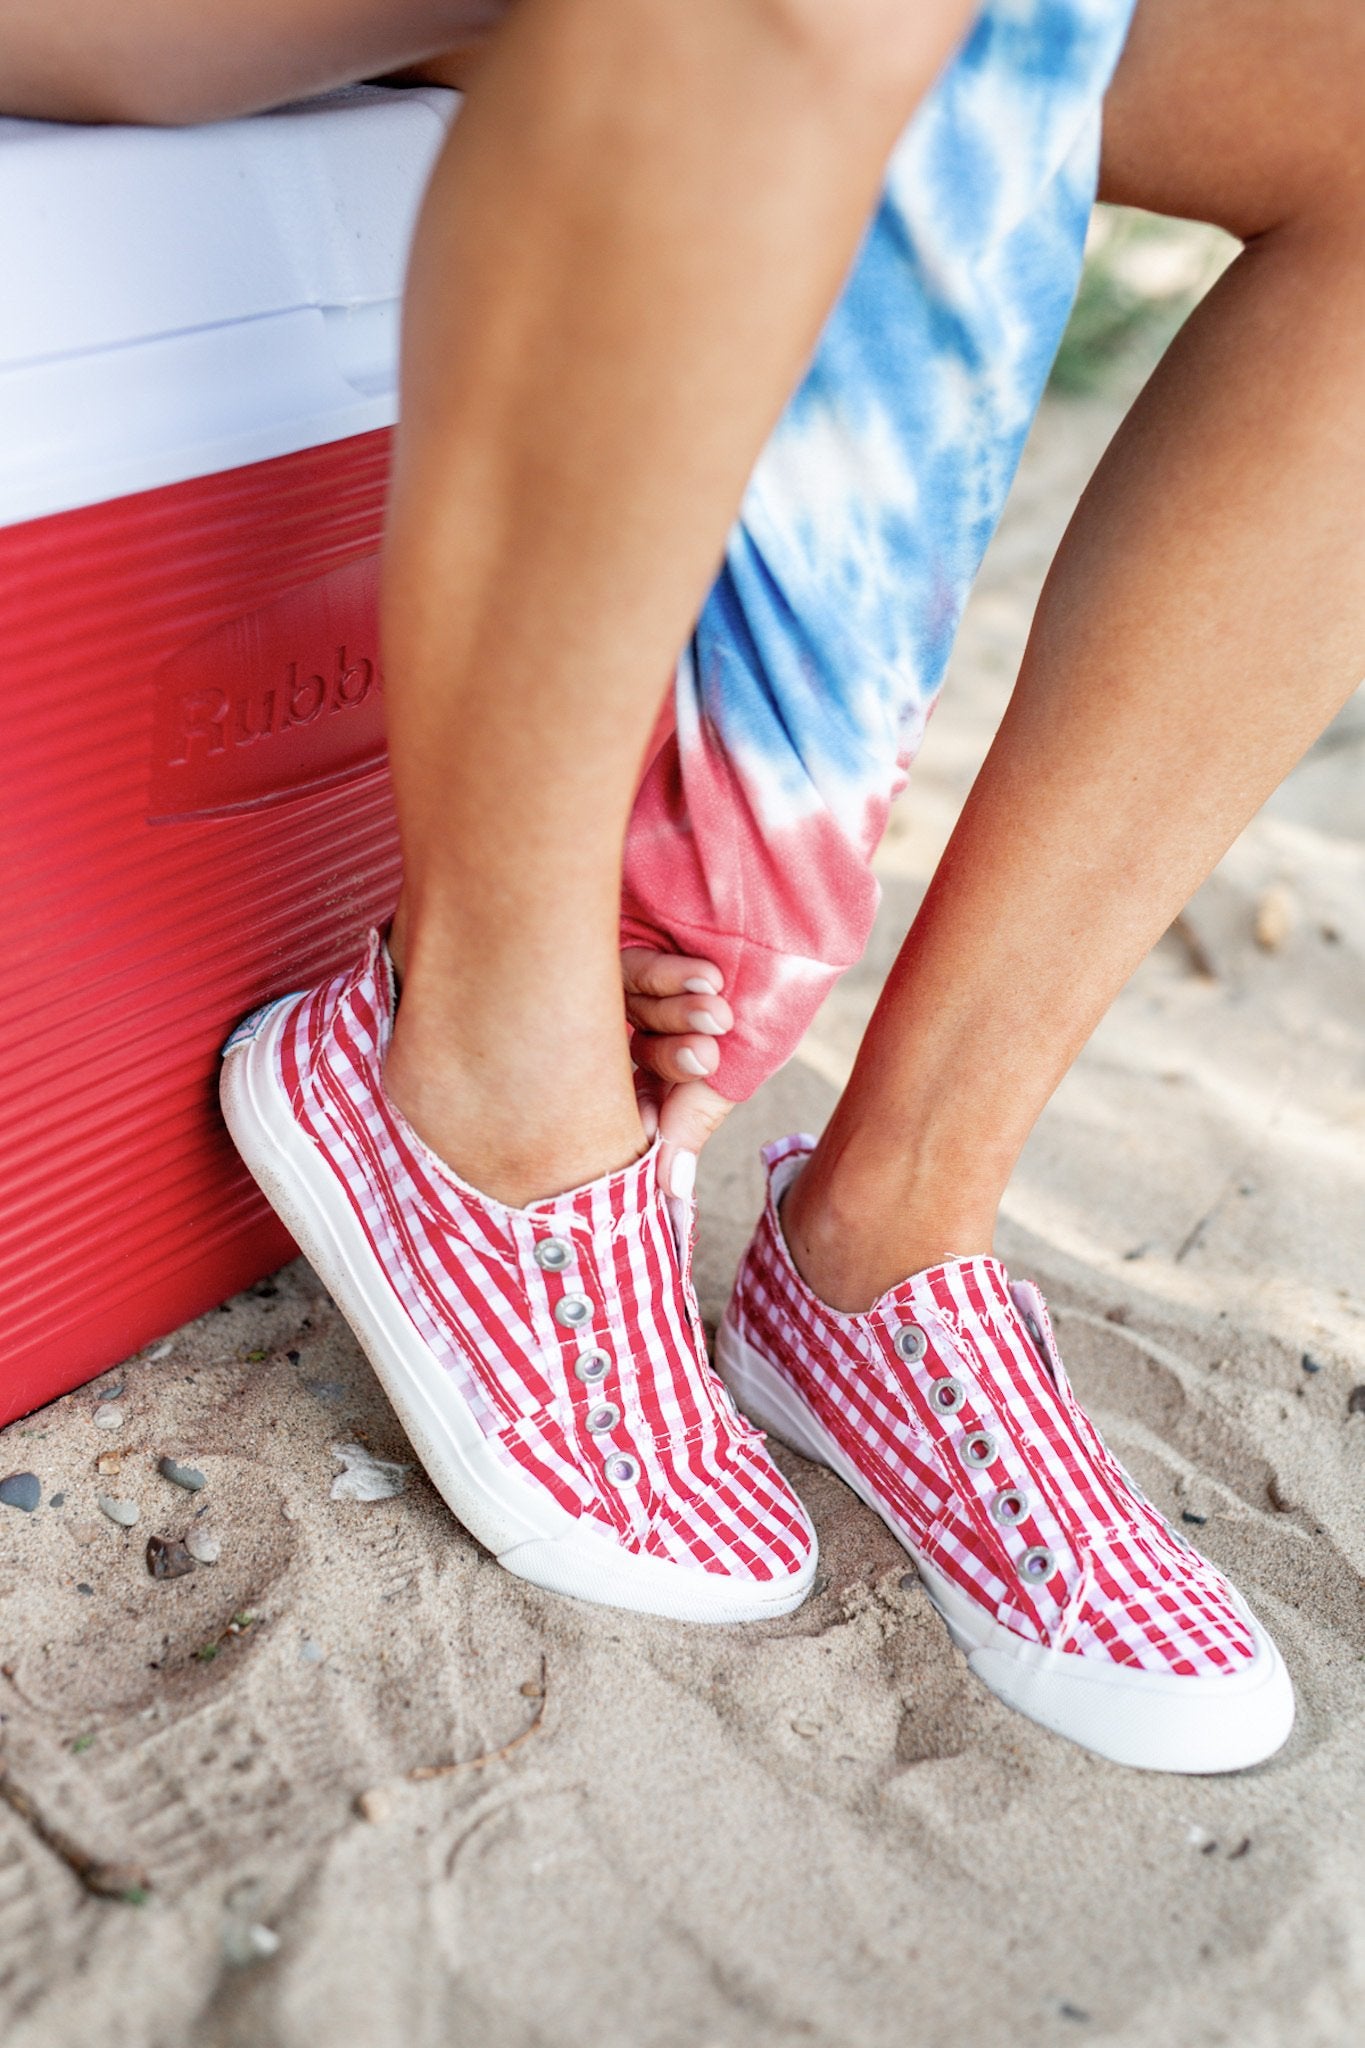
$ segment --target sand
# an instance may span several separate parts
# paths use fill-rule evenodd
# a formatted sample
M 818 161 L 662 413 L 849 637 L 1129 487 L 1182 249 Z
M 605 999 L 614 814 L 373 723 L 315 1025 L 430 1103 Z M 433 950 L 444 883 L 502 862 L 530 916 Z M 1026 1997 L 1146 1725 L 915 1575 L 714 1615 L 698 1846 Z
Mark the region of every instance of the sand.
M 1365 1091 L 1365 703 L 1358 700 L 1252 828 L 1136 978 L 1044 1118 L 1012 1189 L 1002 1250 L 1049 1291 L 1076 1383 L 1164 1511 L 1206 1517 L 1198 1539 L 1242 1584 L 1278 1635 L 1299 1687 L 1300 1724 L 1280 1758 L 1231 1780 L 1144 1776 L 1101 1763 L 1005 1711 L 970 1678 L 894 1542 L 837 1482 L 784 1455 L 820 1526 L 823 1576 L 807 1608 L 782 1623 L 711 1632 L 576 1606 L 506 1576 L 454 1525 L 417 1468 L 392 1499 L 333 1501 L 337 1443 L 411 1462 L 403 1438 L 345 1327 L 302 1264 L 3 1435 L 0 1469 L 41 1475 L 39 1511 L 0 1510 L 0 1708 L 9 1780 L 87 1855 L 142 1869 L 152 1889 L 141 1906 L 92 1897 L 28 1819 L 0 1805 L 0 2032 L 18 2048 L 891 2048 L 935 2044 L 1295 2045 L 1365 2041 L 1365 1760 L 1364 1417 L 1347 1406 L 1365 1371 L 1361 1142 Z M 818 1128 L 1005 696 L 1047 553 L 1115 418 L 1115 401 L 1049 404 L 974 602 L 941 712 L 882 855 L 885 907 L 867 962 L 838 991 L 798 1058 L 731 1121 L 703 1165 L 702 1302 L 714 1321 L 757 1204 L 757 1143 L 792 1126 Z M 196 1522 L 221 1542 L 220 1562 L 158 1585 L 142 1565 L 148 1533 L 182 1536 Z M 156 1473 L 167 1452 L 203 1469 L 208 1486 L 191 1497 Z M 142 1515 L 127 1533 L 100 1514 L 99 1493 L 135 1500 Z M 118 1385 L 122 1428 L 97 1430 L 93 1410 Z M 410 1770 L 457 1759 L 464 1770 L 411 1783 Z

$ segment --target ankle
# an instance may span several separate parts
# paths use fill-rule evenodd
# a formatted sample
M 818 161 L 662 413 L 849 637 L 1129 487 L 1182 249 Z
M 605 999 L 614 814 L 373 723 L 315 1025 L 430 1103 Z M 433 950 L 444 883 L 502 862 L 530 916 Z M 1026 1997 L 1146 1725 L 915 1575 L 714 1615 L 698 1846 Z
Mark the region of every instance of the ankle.
M 562 1064 L 542 1076 L 528 1068 L 500 1073 L 469 1067 L 454 1053 L 437 1058 L 413 1056 L 411 1040 L 396 1033 L 384 1069 L 384 1090 L 424 1143 L 469 1185 L 496 1200 L 518 1208 L 583 1185 L 638 1159 L 648 1144 L 630 1082 L 628 1063 L 620 1084 L 613 1088 L 604 1080 L 605 1060 L 590 1074 L 570 1073 Z
M 932 1186 L 921 1186 L 905 1173 L 894 1181 L 826 1170 L 818 1152 L 794 1179 L 779 1208 L 783 1234 L 796 1269 L 821 1302 L 841 1313 L 862 1313 L 901 1281 L 949 1259 L 991 1251 L 999 1200 L 994 1193 L 967 1194 L 959 1179 L 932 1177 Z M 951 1190 L 947 1199 L 936 1199 L 937 1189 Z
M 563 988 L 525 1008 L 507 996 L 497 1017 L 487 1015 L 486 988 L 463 990 L 457 1003 L 445 987 L 436 1001 L 414 977 L 405 983 L 384 1068 L 384 1087 L 391 1101 L 435 1154 L 478 1191 L 517 1208 L 583 1185 L 636 1160 L 648 1145 L 634 1091 L 619 985 L 612 1014 L 601 1002 L 577 1004 Z

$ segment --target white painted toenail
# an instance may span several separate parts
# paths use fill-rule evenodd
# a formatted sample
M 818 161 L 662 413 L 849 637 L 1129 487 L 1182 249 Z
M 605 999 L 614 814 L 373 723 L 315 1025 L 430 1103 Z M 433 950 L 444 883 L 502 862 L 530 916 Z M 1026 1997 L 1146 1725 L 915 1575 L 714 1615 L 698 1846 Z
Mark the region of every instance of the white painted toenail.
M 691 1028 L 703 1034 L 715 1036 L 722 1035 L 723 1028 L 709 1012 L 703 1011 L 687 1012 L 687 1022 Z
M 680 1150 L 674 1155 L 670 1172 L 670 1191 L 674 1198 L 685 1201 L 691 1197 L 695 1183 L 697 1162 L 696 1155 L 686 1150 Z
M 720 988 L 705 979 L 699 977 L 687 979 L 682 986 L 685 992 L 702 995 L 716 995 L 720 993 Z
M 683 1047 L 677 1053 L 678 1066 L 686 1073 L 699 1078 L 706 1078 L 709 1070 L 703 1063 L 698 1054 L 689 1047 Z

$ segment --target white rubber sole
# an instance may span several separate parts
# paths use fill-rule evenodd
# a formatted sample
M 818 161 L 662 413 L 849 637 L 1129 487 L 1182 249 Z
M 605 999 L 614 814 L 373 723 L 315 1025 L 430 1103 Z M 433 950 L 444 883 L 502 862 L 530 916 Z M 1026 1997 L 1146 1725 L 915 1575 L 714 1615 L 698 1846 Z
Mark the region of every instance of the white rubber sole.
M 835 1473 L 884 1521 L 913 1559 L 926 1589 L 973 1671 L 996 1696 L 1037 1723 L 1112 1761 L 1141 1769 L 1208 1775 L 1243 1769 L 1266 1760 L 1284 1744 L 1293 1726 L 1295 1706 L 1292 1684 L 1275 1643 L 1243 1604 L 1243 1613 L 1256 1638 L 1257 1653 L 1245 1670 L 1231 1677 L 1184 1678 L 1170 1673 L 1140 1672 L 1023 1642 L 927 1564 L 891 1520 L 864 1479 L 784 1377 L 743 1338 L 726 1317 L 717 1338 L 717 1364 L 739 1407 L 753 1423 Z
M 371 1363 L 420 1461 L 453 1514 L 509 1571 L 543 1588 L 610 1607 L 715 1625 L 765 1619 L 789 1613 L 806 1597 L 815 1573 L 814 1553 L 799 1575 L 773 1582 L 726 1577 L 624 1550 L 561 1508 L 549 1495 L 520 1478 L 489 1444 L 474 1415 L 399 1303 L 332 1170 L 296 1122 L 278 1078 L 276 1046 L 287 997 L 232 1035 L 222 1058 L 220 1094 L 225 1120 L 244 1161 L 337 1304 Z

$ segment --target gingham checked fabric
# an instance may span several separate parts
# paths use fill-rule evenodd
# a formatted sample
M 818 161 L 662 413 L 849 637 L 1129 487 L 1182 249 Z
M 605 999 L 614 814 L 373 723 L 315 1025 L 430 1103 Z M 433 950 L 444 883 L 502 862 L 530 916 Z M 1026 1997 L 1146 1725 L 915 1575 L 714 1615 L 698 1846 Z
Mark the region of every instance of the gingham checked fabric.
M 281 1042 L 282 1077 L 294 1115 L 335 1172 L 397 1297 L 503 1459 L 572 1515 L 590 1517 L 623 1547 L 716 1573 L 759 1580 L 787 1577 L 805 1561 L 811 1547 L 804 1513 L 710 1366 L 690 1276 L 691 1244 L 679 1245 L 657 1178 L 657 1146 L 632 1165 L 571 1193 L 515 1210 L 467 1186 L 427 1148 L 385 1095 L 380 1074 L 394 1018 L 392 973 L 378 932 L 373 934 L 355 968 L 297 1000 Z
M 1225 1579 L 1170 1528 L 1136 1489 L 1077 1402 L 1061 1363 L 1042 1295 L 1031 1283 L 1013 1283 L 993 1256 L 951 1261 L 904 1281 L 863 1314 L 845 1315 L 826 1308 L 802 1281 L 785 1246 L 776 1206 L 813 1140 L 797 1135 L 764 1148 L 770 1186 L 764 1214 L 742 1263 L 727 1321 L 784 1378 L 866 1481 L 882 1512 L 919 1556 L 1006 1627 L 1030 1642 L 1143 1670 L 1193 1677 L 1233 1673 L 1255 1654 L 1254 1640 Z

